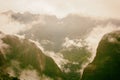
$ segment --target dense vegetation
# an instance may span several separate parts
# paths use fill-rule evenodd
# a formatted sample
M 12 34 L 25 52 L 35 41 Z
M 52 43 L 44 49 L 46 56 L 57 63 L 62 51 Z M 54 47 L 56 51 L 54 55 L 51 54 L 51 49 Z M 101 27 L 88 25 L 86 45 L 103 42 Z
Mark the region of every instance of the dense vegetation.
M 0 72 L 1 78 L 4 78 L 4 76 L 5 76 L 7 77 L 4 79 L 2 80 L 6 80 L 6 78 L 11 78 L 10 79 L 10 80 L 14 77 L 9 77 L 8 72 L 7 74 L 7 70 L 9 67 L 12 71 L 13 70 L 15 76 L 18 77 L 20 76 L 22 71 L 25 70 L 36 70 L 39 76 L 45 75 L 54 79 L 60 78 L 62 79 L 63 77 L 62 72 L 57 65 L 52 59 L 52 58 L 49 57 L 43 54 L 41 50 L 33 43 L 26 39 L 19 39 L 18 37 L 9 35 L 6 35 L 2 40 L 3 42 L 9 46 L 9 47 L 4 49 L 3 47 L 5 53 L 0 52 L 0 68 L 1 72 L 6 73 L 5 75 L 3 73 L 3 76 Z
M 120 31 L 115 31 L 117 32 L 113 32 L 105 35 L 100 42 L 97 50 L 97 54 L 94 60 L 91 64 L 89 64 L 85 70 L 83 75 L 82 80 L 120 80 L 119 74 L 120 70 L 119 68 L 120 66 Z

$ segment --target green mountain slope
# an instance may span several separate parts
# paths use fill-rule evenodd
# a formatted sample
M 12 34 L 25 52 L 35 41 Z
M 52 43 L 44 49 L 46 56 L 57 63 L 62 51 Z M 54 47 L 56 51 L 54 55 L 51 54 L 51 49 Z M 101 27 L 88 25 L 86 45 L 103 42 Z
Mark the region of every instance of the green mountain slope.
M 3 48 L 3 51 L 1 48 L 0 53 L 0 70 L 3 72 L 8 74 L 10 71 L 7 69 L 13 70 L 11 71 L 15 74 L 13 75 L 19 78 L 22 73 L 22 71 L 27 70 L 36 70 L 37 74 L 38 72 L 39 77 L 43 77 L 41 76 L 45 75 L 55 80 L 58 80 L 63 78 L 62 72 L 61 71 L 54 61 L 49 57 L 43 54 L 41 50 L 33 43 L 26 39 L 19 39 L 18 37 L 9 35 L 4 35 L 6 36 L 1 39 L 4 44 L 8 45 L 8 47 L 7 48 Z
M 120 70 L 119 68 L 120 66 L 120 31 L 114 31 L 116 32 L 112 32 L 105 35 L 104 36 L 100 42 L 98 47 L 97 50 L 97 54 L 93 62 L 86 67 L 88 68 L 85 68 L 85 70 L 83 74 L 82 80 L 120 80 L 119 74 Z

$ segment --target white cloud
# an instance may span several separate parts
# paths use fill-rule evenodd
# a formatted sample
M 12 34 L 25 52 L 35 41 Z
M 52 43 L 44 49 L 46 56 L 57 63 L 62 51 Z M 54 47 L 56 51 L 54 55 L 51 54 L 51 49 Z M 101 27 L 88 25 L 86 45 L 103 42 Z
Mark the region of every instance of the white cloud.
M 73 40 L 68 38 L 67 36 L 65 39 L 65 41 L 62 45 L 63 47 L 68 48 L 75 46 L 73 47 L 80 47 L 78 48 L 83 47 L 83 44 L 81 39 L 73 39 Z
M 61 70 L 63 70 L 63 65 L 67 64 L 69 61 L 65 59 L 64 58 L 62 54 L 60 53 L 56 53 L 52 51 L 44 51 L 44 53 L 52 58 Z
M 62 68 L 62 66 L 70 61 L 67 61 L 69 60 L 64 59 L 63 55 L 59 53 L 55 53 L 54 51 L 48 51 L 43 48 L 41 44 L 37 41 L 35 41 L 30 39 L 28 40 L 36 44 L 37 47 L 46 55 L 52 58 L 61 70 Z
M 39 43 L 44 44 L 53 44 L 55 43 L 49 40 L 41 40 L 41 42 Z
M 35 41 L 30 39 L 28 40 L 36 44 L 37 47 L 43 52 L 44 52 L 44 49 L 41 44 L 37 41 Z
M 3 33 L 14 34 L 20 31 L 25 29 L 26 26 L 24 24 L 20 24 L 20 23 L 15 21 L 11 19 L 9 15 L 0 14 L 0 31 L 5 32 Z
M 10 63 L 9 67 L 8 65 L 6 69 L 5 67 L 6 72 L 11 76 L 16 77 L 16 75 L 17 77 L 16 72 L 18 72 L 22 70 L 20 67 L 20 62 L 19 62 L 16 60 L 11 60 Z M 15 72 L 15 70 L 16 70 L 16 71 Z
M 2 33 L 0 33 L 0 53 L 3 54 L 4 58 L 6 58 L 5 53 L 7 51 L 9 47 L 9 45 L 7 45 L 7 44 L 3 42 L 2 38 L 4 38 L 6 36 Z
M 29 11 L 33 13 L 41 13 L 54 14 L 60 17 L 62 17 L 70 13 L 83 14 L 92 15 L 97 16 L 110 17 L 120 18 L 119 13 L 120 15 L 120 8 L 119 10 L 120 5 L 120 1 L 118 0 L 90 0 L 92 1 L 86 0 L 68 0 L 70 1 L 62 0 L 57 1 L 55 0 L 18 0 L 20 1 L 14 0 L 0 0 L 0 11 L 12 10 L 18 12 L 22 12 Z
M 20 78 L 19 76 L 20 80 L 40 80 L 40 78 L 38 72 L 36 70 L 32 70 L 26 69 L 27 70 L 23 70 L 20 74 Z
M 96 54 L 96 50 L 99 43 L 104 34 L 117 30 L 120 30 L 120 27 L 114 25 L 110 23 L 105 26 L 100 25 L 94 28 L 90 33 L 86 39 L 87 44 L 88 42 L 89 49 L 93 54 L 91 61 L 93 60 Z

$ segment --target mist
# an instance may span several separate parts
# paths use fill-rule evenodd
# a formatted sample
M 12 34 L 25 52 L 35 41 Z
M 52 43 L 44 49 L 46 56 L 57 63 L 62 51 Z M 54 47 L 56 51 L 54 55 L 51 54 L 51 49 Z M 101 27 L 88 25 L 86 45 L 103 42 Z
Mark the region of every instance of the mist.
M 101 59 L 96 59 L 98 54 L 102 47 L 106 46 L 104 44 L 99 47 L 104 37 L 109 33 L 114 32 L 110 37 L 106 38 L 110 44 L 115 43 L 115 52 L 119 52 L 119 38 L 119 32 L 115 32 L 120 30 L 120 1 L 118 0 L 91 0 L 93 1 L 85 0 L 68 0 L 70 1 L 62 0 L 57 1 L 55 0 L 18 0 L 20 1 L 12 0 L 0 0 L 0 79 L 5 80 L 3 79 L 14 80 L 12 79 L 19 80 L 81 80 L 83 73 L 87 70 L 83 71 L 88 67 L 89 70 L 85 75 L 90 72 L 94 72 L 99 65 L 98 64 L 94 66 L 94 60 L 96 60 L 100 63 L 103 61 L 103 64 L 100 65 L 103 69 L 105 61 L 110 60 L 108 63 L 112 63 L 111 60 L 116 60 L 112 57 L 108 58 L 104 58 L 107 56 L 103 55 Z M 119 65 L 119 61 L 113 62 L 115 65 Z M 102 53 L 107 52 L 102 48 Z M 109 70 L 105 72 L 113 71 Z M 108 67 L 104 69 L 109 69 Z M 113 76 L 111 76 L 106 79 L 111 80 L 107 79 Z M 91 65 L 93 62 L 93 66 Z M 104 49 L 107 50 L 107 48 Z M 113 67 L 114 68 L 114 64 Z
M 99 43 L 101 39 L 105 34 L 113 31 L 120 30 L 120 20 L 111 18 L 110 19 L 104 18 L 103 19 L 97 18 L 91 16 L 87 16 L 72 14 L 70 14 L 62 18 L 58 18 L 56 15 L 42 14 L 35 14 L 28 12 L 20 13 L 18 12 L 8 11 L 0 14 L 0 22 L 1 20 L 0 26 L 0 30 L 5 33 L 19 37 L 19 39 L 27 39 L 31 42 L 35 44 L 43 53 L 43 54 L 52 58 L 60 69 L 60 70 L 69 75 L 70 75 L 72 74 L 77 76 L 74 78 L 80 78 L 84 69 L 87 65 L 93 61 L 96 55 L 96 51 Z M 24 79 L 28 80 L 27 79 L 37 80 L 41 78 L 42 79 L 36 70 L 22 70 L 19 78 L 22 80 Z M 9 47 L 8 45 L 3 43 L 2 40 L 0 40 L 0 45 L 1 43 L 0 50 L 3 52 L 1 53 L 6 53 L 4 52 L 5 50 L 4 49 Z M 46 76 L 45 75 L 45 79 L 51 80 L 52 79 Z M 1 39 L 4 35 L 0 35 Z M 30 75 L 33 74 L 32 76 Z M 44 80 L 44 75 L 43 78 Z
M 99 43 L 101 39 L 105 34 L 115 31 L 120 30 L 120 26 L 117 26 L 111 23 L 109 23 L 105 26 L 99 25 L 97 27 L 93 28 L 93 29 L 90 33 L 86 39 L 85 39 L 88 44 L 89 47 L 88 48 L 92 53 L 93 55 L 91 59 L 91 62 L 93 60 L 96 54 L 96 51 Z

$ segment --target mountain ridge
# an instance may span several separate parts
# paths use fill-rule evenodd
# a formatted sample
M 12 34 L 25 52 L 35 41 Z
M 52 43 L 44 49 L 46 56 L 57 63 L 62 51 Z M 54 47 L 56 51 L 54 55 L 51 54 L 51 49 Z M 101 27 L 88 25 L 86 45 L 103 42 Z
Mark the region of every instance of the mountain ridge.
M 120 79 L 119 76 L 120 68 L 119 70 L 120 62 L 120 31 L 116 31 L 109 33 L 103 36 L 103 37 L 99 43 L 97 50 L 97 53 L 95 58 L 92 63 L 91 63 L 85 68 L 82 79 L 80 80 L 118 80 Z
M 45 75 L 49 77 L 54 79 L 55 80 L 63 79 L 63 74 L 62 72 L 52 58 L 49 57 L 42 53 L 42 51 L 34 44 L 36 43 L 33 43 L 26 39 L 21 39 L 15 36 L 11 35 L 4 35 L 6 36 L 1 39 L 3 42 L 4 43 L 8 45 L 8 48 L 2 48 L 6 50 L 3 54 L 1 51 L 0 56 L 0 70 L 2 70 L 2 71 L 11 75 L 13 75 L 19 78 L 20 78 L 20 76 L 24 70 L 36 70 L 39 77 L 42 77 L 40 76 Z M 14 74 L 11 73 L 13 72 Z

